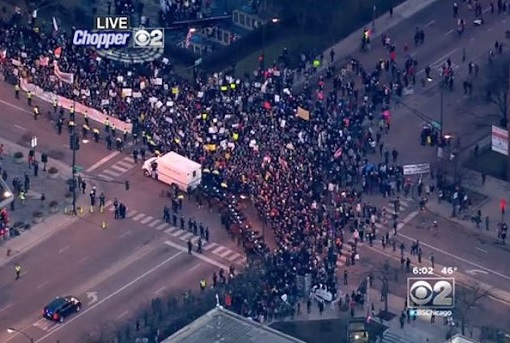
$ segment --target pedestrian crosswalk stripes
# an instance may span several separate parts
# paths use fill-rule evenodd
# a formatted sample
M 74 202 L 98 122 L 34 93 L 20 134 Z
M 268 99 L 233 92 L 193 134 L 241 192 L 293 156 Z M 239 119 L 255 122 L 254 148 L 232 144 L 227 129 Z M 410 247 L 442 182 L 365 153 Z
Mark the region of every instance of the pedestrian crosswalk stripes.
M 189 232 L 185 232 L 187 233 L 179 237 L 181 240 L 186 241 L 192 237 L 193 237 L 193 233 Z
M 150 227 L 154 227 L 162 221 L 160 219 L 156 219 L 147 225 Z
M 382 342 L 383 343 L 407 343 L 409 340 L 394 333 L 390 332 L 386 332 L 383 337 Z
M 177 237 L 181 235 L 185 232 L 187 232 L 182 230 L 178 230 L 171 234 L 173 237 Z
M 156 230 L 160 231 L 166 228 L 169 224 L 165 223 L 163 223 L 159 225 L 156 228 Z M 166 230 L 165 231 L 166 233 Z
M 375 223 L 375 227 L 379 234 L 378 237 L 380 239 L 380 234 L 385 234 L 389 230 L 393 230 L 392 224 L 393 222 L 394 208 L 394 204 L 393 200 L 389 201 L 387 206 L 385 206 L 386 210 L 383 217 L 381 218 L 379 222 Z M 343 245 L 341 253 L 337 261 L 337 266 L 340 267 L 347 263 L 347 259 L 351 256 L 355 242 L 353 237 L 351 236 Z M 403 212 L 407 209 L 412 206 L 412 199 L 400 198 L 399 199 L 400 206 L 399 210 L 399 214 Z M 358 241 L 357 246 L 359 247 L 363 246 L 363 242 Z M 398 229 L 402 226 L 399 224 Z
M 208 244 L 204 246 L 203 249 L 203 250 L 207 251 L 210 250 L 215 247 L 219 245 L 213 242 L 209 242 L 211 243 L 206 243 Z
M 173 226 L 163 231 L 166 233 L 169 234 L 177 230 L 178 230 L 178 228 Z
M 226 260 L 233 261 L 237 259 L 242 257 L 243 256 L 237 253 L 235 253 L 225 258 L 228 259 Z
M 106 169 L 102 170 L 98 176 L 103 179 L 107 181 L 112 181 L 134 168 L 136 165 L 134 162 L 132 157 L 126 156 L 121 160 L 115 163 Z
M 146 216 L 145 214 L 141 213 L 139 213 L 139 214 L 133 217 L 132 220 L 134 221 L 138 221 Z
M 56 323 L 51 321 L 44 318 L 42 318 L 32 324 L 34 325 L 33 326 L 43 331 L 48 332 L 49 332 L 56 328 Z
M 102 180 L 108 182 L 110 182 L 114 180 L 114 178 L 107 176 L 103 174 L 99 174 L 98 177 Z
M 137 222 L 146 227 L 161 231 L 184 242 L 191 240 L 195 250 L 198 241 L 200 237 L 195 235 L 187 230 L 183 230 L 175 226 L 173 226 L 168 223 L 164 223 L 162 219 L 155 218 L 144 213 L 139 212 L 135 210 L 127 209 L 126 218 L 134 222 Z M 246 262 L 246 258 L 241 254 L 225 247 L 214 242 L 208 242 L 202 239 L 202 249 L 203 253 L 210 253 L 220 258 L 236 264 L 243 264 Z M 105 203 L 105 209 L 111 212 L 115 211 L 112 200 Z
M 140 223 L 145 225 L 146 224 L 147 224 L 153 220 L 154 218 L 150 216 L 149 216 L 145 217 L 146 218 L 140 220 Z
M 135 210 L 127 210 L 126 214 L 126 218 L 130 218 L 136 214 L 139 213 Z

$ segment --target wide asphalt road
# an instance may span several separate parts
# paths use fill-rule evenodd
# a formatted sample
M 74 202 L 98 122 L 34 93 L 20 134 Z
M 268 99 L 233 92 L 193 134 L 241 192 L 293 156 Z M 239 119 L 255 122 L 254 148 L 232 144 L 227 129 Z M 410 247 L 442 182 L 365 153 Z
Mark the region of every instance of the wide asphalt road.
M 207 261 L 181 253 L 188 235 L 154 222 L 160 218 L 164 201 L 158 195 L 163 186 L 140 175 L 139 166 L 129 165 L 130 156 L 109 152 L 93 143 L 82 144 L 77 160 L 87 173 L 105 180 L 106 176 L 118 181 L 131 180 L 131 191 L 125 191 L 122 184 L 99 182 L 109 199 L 117 196 L 132 212 L 129 218 L 123 221 L 113 221 L 111 213 L 95 214 L 35 248 L 20 260 L 26 274 L 18 282 L 11 279 L 2 280 L 2 289 L 7 289 L 4 305 L 0 310 L 7 326 L 25 329 L 38 340 L 52 342 L 59 338 L 62 342 L 75 341 L 86 330 L 92 330 L 102 323 L 127 318 L 164 286 L 178 289 L 195 288 L 201 275 L 210 277 L 212 269 L 243 261 L 234 243 L 213 245 L 204 255 Z M 469 61 L 472 55 L 483 55 L 493 46 L 495 37 L 504 35 L 504 17 L 485 14 L 487 24 L 480 28 L 471 27 L 472 14 L 464 14 L 469 26 L 461 39 L 455 38 L 455 26 L 450 3 L 441 1 L 388 32 L 399 48 L 399 56 L 404 42 L 409 44 L 411 53 L 418 58 L 420 69 L 427 65 L 437 67 L 451 55 L 455 65 L 461 65 L 459 51 L 466 48 Z M 26 99 L 14 100 L 12 87 L 1 84 L 0 89 L 1 104 L 5 105 L 0 128 L 6 138 L 25 144 L 34 133 L 38 136 L 40 151 L 46 150 L 66 161 L 71 161 L 67 135 L 57 136 L 54 127 L 45 120 L 33 121 Z M 421 121 L 406 110 L 394 110 L 392 127 L 388 142 L 400 150 L 402 162 L 417 162 L 431 158 L 434 153 L 432 149 L 419 147 L 417 137 Z M 63 325 L 49 326 L 39 316 L 43 306 L 55 296 L 73 294 L 80 296 L 86 305 L 81 313 Z M 425 103 L 421 95 L 407 97 L 410 102 L 438 121 L 438 96 Z M 209 224 L 213 242 L 228 242 L 218 225 L 217 216 L 203 211 L 193 211 L 192 215 L 203 221 L 216 217 L 214 225 Z M 376 40 L 371 52 L 357 56 L 368 68 L 387 55 Z M 415 26 L 424 27 L 426 36 L 425 44 L 417 48 L 412 47 Z M 13 275 L 12 265 L 2 270 L 2 275 Z M 109 229 L 103 231 L 99 228 L 104 217 Z M 455 93 L 446 97 L 456 100 L 462 95 Z M 1 332 L 0 342 L 10 339 Z M 144 248 L 151 251 L 144 254 L 136 251 Z M 49 109 L 49 105 L 43 105 L 43 113 Z M 160 265 L 153 273 L 143 275 Z M 95 297 L 97 291 L 98 300 L 91 304 Z M 419 92 L 419 84 L 415 89 L 415 94 Z
M 75 224 L 13 261 L 23 266 L 22 277 L 17 281 L 12 265 L 4 266 L 0 271 L 4 276 L 0 282 L 2 293 L 2 304 L 0 308 L 1 326 L 14 328 L 22 330 L 34 338 L 36 342 L 77 342 L 85 332 L 96 332 L 102 325 L 132 318 L 141 307 L 148 304 L 150 299 L 168 292 L 173 293 L 187 289 L 198 290 L 198 281 L 203 278 L 210 280 L 213 270 L 225 269 L 234 262 L 215 254 L 204 244 L 204 254 L 187 255 L 185 242 L 164 232 L 141 225 L 134 225 L 127 220 L 110 221 L 107 229 L 102 230 L 99 225 L 102 217 L 112 214 L 108 213 L 85 216 Z M 43 308 L 54 296 L 77 295 L 83 302 L 82 312 L 66 319 L 65 324 L 54 324 L 40 317 Z M 23 342 L 23 337 L 9 334 L 2 330 L 0 334 L 0 342 Z M 220 245 L 213 245 L 215 251 Z

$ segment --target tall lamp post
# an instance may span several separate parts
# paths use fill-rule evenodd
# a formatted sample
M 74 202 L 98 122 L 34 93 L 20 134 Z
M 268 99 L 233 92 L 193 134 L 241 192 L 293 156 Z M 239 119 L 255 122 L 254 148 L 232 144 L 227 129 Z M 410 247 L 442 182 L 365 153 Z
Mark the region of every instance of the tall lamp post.
M 72 151 L 72 182 L 71 186 L 72 192 L 72 214 L 75 215 L 77 214 L 76 207 L 76 199 L 77 197 L 76 190 L 79 185 L 77 185 L 76 174 L 76 152 L 80 149 L 79 140 L 79 136 L 76 132 L 76 127 L 74 127 L 70 133 L 70 148 Z
M 28 339 L 31 343 L 34 343 L 34 339 L 23 331 L 21 330 L 16 329 L 11 327 L 10 326 L 7 330 L 8 333 L 18 333 L 22 335 Z
M 269 20 L 264 22 L 263 24 L 262 31 L 262 55 L 261 53 L 262 58 L 262 62 L 265 62 L 265 56 L 266 38 L 266 34 L 267 26 L 271 24 L 276 24 L 280 22 L 280 19 L 276 17 L 274 17 Z

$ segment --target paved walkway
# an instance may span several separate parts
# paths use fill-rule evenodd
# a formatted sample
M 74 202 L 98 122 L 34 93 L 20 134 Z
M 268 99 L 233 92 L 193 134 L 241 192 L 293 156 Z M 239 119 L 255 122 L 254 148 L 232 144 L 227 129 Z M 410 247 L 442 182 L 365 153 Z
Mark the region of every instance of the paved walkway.
M 41 242 L 78 219 L 78 217 L 74 217 L 64 214 L 64 209 L 70 207 L 64 199 L 67 188 L 65 181 L 71 177 L 71 167 L 57 160 L 50 159 L 47 168 L 54 167 L 59 170 L 59 179 L 49 179 L 40 162 L 39 177 L 33 177 L 33 170 L 29 169 L 27 162 L 18 164 L 14 163 L 11 156 L 15 152 L 22 152 L 26 158 L 30 149 L 0 138 L 0 144 L 4 145 L 5 151 L 0 165 L 7 170 L 8 176 L 7 182 L 10 186 L 13 177 L 16 176 L 23 182 L 25 171 L 30 177 L 31 190 L 27 195 L 27 199 L 24 206 L 20 205 L 18 200 L 14 211 L 9 211 L 11 217 L 10 222 L 11 226 L 17 222 L 27 222 L 31 225 L 29 229 L 25 230 L 20 229 L 21 235 L 0 241 L 0 266 L 8 263 Z M 35 211 L 43 212 L 45 216 L 40 223 L 33 225 L 31 220 Z M 49 201 L 58 201 L 59 212 L 51 215 L 48 206 Z M 85 206 L 87 199 L 83 197 L 78 199 L 78 206 Z M 45 205 L 41 204 L 40 197 L 43 192 L 46 196 Z M 35 160 L 41 161 L 41 154 L 36 152 Z M 10 249 L 10 256 L 6 255 Z

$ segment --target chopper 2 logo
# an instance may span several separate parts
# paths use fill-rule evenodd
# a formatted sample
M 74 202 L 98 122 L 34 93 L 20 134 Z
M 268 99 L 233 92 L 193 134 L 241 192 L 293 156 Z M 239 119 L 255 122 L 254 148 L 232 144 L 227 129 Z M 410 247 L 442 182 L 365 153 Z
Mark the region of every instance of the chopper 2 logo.
M 94 31 L 82 29 L 75 30 L 73 37 L 73 44 L 79 46 L 90 46 L 99 49 L 121 48 L 128 46 L 130 38 L 132 38 L 132 47 L 137 48 L 164 48 L 164 28 L 132 28 L 130 25 L 130 18 L 127 16 L 99 16 L 95 18 Z
M 407 280 L 407 296 L 408 308 L 419 309 L 437 309 L 435 310 L 452 309 L 455 305 L 455 278 L 439 277 L 424 277 L 420 278 L 416 277 L 409 277 Z

